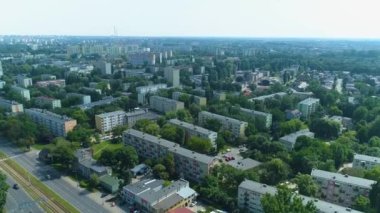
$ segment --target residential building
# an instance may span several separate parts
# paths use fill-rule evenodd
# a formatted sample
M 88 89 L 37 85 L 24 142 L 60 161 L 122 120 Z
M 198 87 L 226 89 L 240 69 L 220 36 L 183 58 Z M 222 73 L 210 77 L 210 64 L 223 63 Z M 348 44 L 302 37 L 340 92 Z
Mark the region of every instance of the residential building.
M 301 118 L 301 114 L 303 114 L 297 109 L 293 109 L 295 110 L 287 110 L 285 111 L 286 115 L 286 119 L 288 120 L 295 119 L 299 119 Z
M 340 132 L 342 132 L 346 130 L 351 130 L 353 128 L 353 124 L 352 119 L 348 117 L 338 116 L 331 116 L 329 119 L 334 121 L 340 124 Z
M 96 63 L 95 66 L 99 69 L 100 69 L 102 74 L 111 75 L 112 73 L 112 64 L 108 62 L 102 61 L 100 61 Z
M 91 102 L 91 96 L 78 93 L 67 93 L 67 97 L 76 97 L 80 98 L 81 102 L 81 104 L 90 104 Z
M 96 92 L 94 93 L 98 93 L 100 95 L 102 94 L 102 90 L 97 88 L 87 87 L 83 87 L 79 88 L 85 93 L 91 93 L 89 94 Z
M 168 98 L 157 96 L 151 96 L 150 99 L 150 108 L 162 113 L 170 112 L 171 111 L 175 111 L 180 109 L 184 109 L 184 103 L 182 102 L 173 100 Z
M 36 82 L 36 85 L 39 87 L 58 86 L 56 87 L 65 87 L 66 83 L 65 85 L 65 80 L 63 79 L 55 79 L 57 80 L 52 80 L 40 81 Z
M 79 149 L 75 152 L 75 156 L 76 160 L 73 167 L 74 171 L 79 173 L 84 178 L 88 179 L 90 178 L 92 174 L 96 174 L 99 178 L 100 177 L 104 175 L 111 175 L 112 171 L 111 168 L 97 164 L 96 159 L 95 161 L 92 157 L 92 149 L 90 148 L 81 148 L 83 149 Z
M 181 179 L 176 181 L 172 181 L 169 185 L 165 185 L 165 181 L 158 179 L 146 179 L 123 187 L 121 194 L 122 199 L 129 205 L 138 207 L 142 212 L 157 213 L 167 212 L 170 210 L 182 207 L 186 207 L 190 205 L 196 197 L 197 193 L 189 186 L 189 182 L 185 180 Z
M 133 127 L 138 120 L 146 119 L 151 120 L 159 119 L 157 118 L 160 117 L 156 114 L 152 112 L 151 112 L 147 109 L 136 109 L 132 111 L 126 113 L 126 123 L 128 126 L 129 127 Z
M 136 150 L 139 156 L 145 158 L 158 159 L 163 157 L 169 154 L 173 154 L 176 164 L 175 162 L 176 171 L 181 177 L 199 182 L 208 174 L 216 162 L 215 158 L 210 157 L 206 155 L 197 153 L 184 148 L 180 147 L 180 145 L 155 136 L 151 135 L 133 129 L 129 129 L 123 133 L 123 141 L 125 145 L 129 145 L 133 146 Z
M 220 101 L 222 101 L 226 100 L 226 93 L 224 92 L 215 92 L 214 90 L 213 95 L 213 99 Z
M 0 77 L 2 77 L 4 75 L 3 70 L 2 63 L 0 59 Z
M 169 68 L 165 68 L 164 72 L 164 76 L 167 81 L 174 87 L 179 87 L 180 85 L 180 71 L 181 70 L 177 69 L 171 67 L 167 67 Z
M 33 80 L 25 75 L 17 75 L 17 84 L 22 87 L 26 88 L 33 85 L 32 81 Z
M 197 96 L 193 95 L 180 92 L 173 92 L 172 95 L 172 99 L 179 101 L 177 100 L 179 100 L 181 96 L 186 95 L 190 97 L 190 100 L 191 102 L 201 106 L 206 106 L 207 104 L 207 99 L 205 97 Z
M 247 122 L 242 121 L 232 118 L 216 114 L 205 111 L 201 111 L 198 115 L 198 121 L 201 126 L 204 126 L 208 120 L 217 120 L 222 126 L 222 128 L 231 132 L 233 136 L 238 137 L 245 137 L 245 130 L 248 126 Z
M 297 107 L 300 112 L 302 113 L 302 117 L 305 118 L 309 118 L 312 113 L 316 111 L 317 107 L 319 104 L 319 99 L 313 98 L 308 98 L 304 100 L 300 102 L 299 102 Z
M 1 98 L 0 99 L 0 107 L 12 113 L 20 113 L 24 112 L 23 105 L 15 101 L 8 100 Z
M 375 167 L 380 167 L 380 158 L 366 155 L 356 154 L 355 153 L 352 165 L 353 168 L 358 168 L 362 169 L 369 170 Z
M 138 96 L 138 103 L 141 104 L 146 104 L 146 94 L 154 94 L 159 91 L 158 90 L 162 89 L 166 89 L 167 87 L 167 85 L 165 84 L 156 84 L 152 85 L 136 87 L 136 89 Z
M 227 164 L 239 170 L 245 171 L 251 169 L 252 169 L 262 164 L 261 162 L 254 160 L 250 158 L 243 158 L 245 159 L 237 160 L 232 160 L 227 162 Z
M 294 146 L 295 145 L 298 138 L 302 136 L 311 137 L 309 138 L 314 138 L 314 133 L 309 131 L 309 129 L 303 129 L 298 131 L 284 136 L 279 139 L 279 142 L 283 144 L 288 150 L 292 150 Z
M 35 108 L 31 108 L 29 109 L 25 109 L 25 113 L 31 117 L 33 121 L 44 126 L 51 131 L 54 135 L 59 136 L 65 137 L 69 131 L 73 130 L 77 123 L 77 121 L 76 120 L 63 115 L 59 115 L 49 111 Z
M 107 191 L 111 193 L 115 193 L 119 190 L 120 182 L 118 178 L 110 175 L 109 174 L 105 174 L 105 175 L 100 176 L 99 181 L 100 186 Z
M 2 80 L 0 80 L 0 89 L 3 89 L 6 84 L 6 82 Z
M 19 94 L 24 98 L 26 99 L 24 100 L 30 101 L 30 91 L 27 89 L 20 87 L 16 86 L 12 86 L 11 89 Z
M 261 121 L 258 123 L 263 124 L 264 124 L 266 128 L 270 128 L 272 124 L 272 114 L 264 112 L 257 111 L 244 108 L 240 108 L 240 113 L 244 116 L 257 120 Z
M 342 174 L 324 171 L 323 170 L 313 169 L 311 175 L 313 179 L 320 189 L 319 196 L 324 200 L 344 206 L 348 207 L 353 205 L 356 198 L 360 195 L 367 197 L 369 196 L 369 193 L 372 188 L 372 185 L 376 183 L 376 181 L 366 179 Z
M 146 164 L 141 164 L 137 165 L 133 168 L 129 170 L 132 172 L 134 178 L 135 177 L 139 175 L 143 175 L 147 173 L 150 169 Z
M 116 111 L 112 112 L 104 113 L 97 115 L 95 115 L 95 120 L 96 128 L 102 132 L 108 132 L 115 128 L 115 127 L 125 125 L 126 123 L 126 113 L 123 111 Z
M 216 144 L 217 132 L 212 131 L 199 126 L 197 126 L 193 124 L 181 121 L 177 119 L 171 119 L 170 118 L 169 123 L 178 127 L 184 130 L 185 132 L 186 138 L 188 139 L 194 136 L 210 140 L 210 141 L 215 149 L 216 148 Z
M 287 93 L 283 92 L 279 92 L 277 93 L 276 93 L 268 95 L 260 96 L 250 99 L 250 101 L 264 101 L 268 99 L 279 98 L 281 98 L 287 95 Z
M 155 65 L 156 63 L 156 55 L 152 53 L 148 52 L 142 52 L 140 53 L 133 53 L 128 55 L 128 62 L 134 66 L 151 65 Z
M 249 180 L 245 180 L 238 186 L 238 207 L 247 213 L 264 213 L 261 203 L 261 199 L 263 195 L 267 194 L 274 195 L 277 193 L 277 189 L 275 187 Z M 299 195 L 302 200 L 303 204 L 307 204 L 309 201 L 313 202 L 316 208 L 318 213 L 361 213 L 358 211 L 345 207 L 314 198 Z
M 38 107 L 42 108 L 53 109 L 57 108 L 61 108 L 61 100 L 48 97 L 44 96 L 40 96 L 40 97 L 35 98 L 35 103 Z

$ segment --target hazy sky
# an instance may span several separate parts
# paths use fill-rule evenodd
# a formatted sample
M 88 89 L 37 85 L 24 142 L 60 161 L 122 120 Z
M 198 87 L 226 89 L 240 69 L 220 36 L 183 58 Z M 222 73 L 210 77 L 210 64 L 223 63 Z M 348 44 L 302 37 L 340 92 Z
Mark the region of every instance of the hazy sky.
M 306 37 L 363 38 L 380 38 L 380 0 L 374 0 L 0 0 L 1 5 L 0 20 L 0 34 L 69 35 L 111 35 L 115 25 L 119 35 L 134 36 L 222 36 L 245 37 Z

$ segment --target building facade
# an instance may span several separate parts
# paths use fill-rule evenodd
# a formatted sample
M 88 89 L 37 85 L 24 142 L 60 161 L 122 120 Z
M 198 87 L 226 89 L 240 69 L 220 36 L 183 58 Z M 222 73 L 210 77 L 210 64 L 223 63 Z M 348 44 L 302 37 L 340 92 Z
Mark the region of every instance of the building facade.
M 311 137 L 309 138 L 314 138 L 314 133 L 309 131 L 309 129 L 303 129 L 298 131 L 284 136 L 279 139 L 279 142 L 283 144 L 288 150 L 292 150 L 293 149 L 295 144 L 296 144 L 297 139 L 302 136 Z
M 356 154 L 354 156 L 352 167 L 354 168 L 358 168 L 362 169 L 369 170 L 375 167 L 379 167 L 380 165 L 380 158 L 366 155 Z
M 262 121 L 263 125 L 264 124 L 266 128 L 270 128 L 272 124 L 272 114 L 258 111 L 248 109 L 244 108 L 240 108 L 240 113 L 245 116 L 249 117 L 253 119 L 257 119 L 261 121 Z
M 147 158 L 158 159 L 163 157 L 169 154 L 173 154 L 175 161 L 175 167 L 176 171 L 181 177 L 195 181 L 200 182 L 210 171 L 216 162 L 215 159 L 206 155 L 197 153 L 181 147 L 177 144 L 152 135 L 147 134 L 143 132 L 132 129 L 129 129 L 123 133 L 123 141 L 125 145 L 129 145 L 134 147 L 140 157 Z
M 312 113 L 316 111 L 316 109 L 319 104 L 319 99 L 313 98 L 308 98 L 298 103 L 297 107 L 300 112 L 302 113 L 302 117 L 305 118 L 309 118 Z
M 24 112 L 23 104 L 21 104 L 15 101 L 5 100 L 7 99 L 0 98 L 0 107 L 12 113 L 20 113 Z
M 19 94 L 24 98 L 26 99 L 24 100 L 30 101 L 30 91 L 27 89 L 20 87 L 16 86 L 12 86 L 11 89 Z
M 177 101 L 163 97 L 157 96 L 151 96 L 150 99 L 150 108 L 162 113 L 184 109 L 184 103 L 179 101 Z
M 372 189 L 372 185 L 376 183 L 376 181 L 351 176 L 338 173 L 329 172 L 317 169 L 313 169 L 311 173 L 312 178 L 319 187 L 319 197 L 324 200 L 344 206 L 349 207 L 355 203 L 355 199 L 360 195 L 368 198 L 370 190 Z
M 193 124 L 181 121 L 177 119 L 171 119 L 170 118 L 169 123 L 178 127 L 184 130 L 187 138 L 190 138 L 194 136 L 210 140 L 210 141 L 215 149 L 216 147 L 217 132 L 212 131 L 199 126 L 197 126 Z
M 31 108 L 29 109 L 25 109 L 25 113 L 31 117 L 33 121 L 44 126 L 50 130 L 54 135 L 59 136 L 65 137 L 69 131 L 73 130 L 77 123 L 78 122 L 74 119 L 70 118 L 66 116 L 59 115 L 45 110 L 35 108 Z
M 61 108 L 61 100 L 48 97 L 43 96 L 35 98 L 35 102 L 38 107 L 50 109 Z
M 91 102 L 91 96 L 78 93 L 69 93 L 68 92 L 67 97 L 76 97 L 80 98 L 81 102 L 81 104 L 90 104 Z
M 96 128 L 102 132 L 108 132 L 115 128 L 115 127 L 125 125 L 126 123 L 126 113 L 123 111 L 116 111 L 112 112 L 104 113 L 97 115 L 95 115 L 95 120 Z
M 248 126 L 248 123 L 246 122 L 235 119 L 228 117 L 212 113 L 205 111 L 201 111 L 198 115 L 198 121 L 201 126 L 204 126 L 207 121 L 210 120 L 216 120 L 221 124 L 223 129 L 230 131 L 235 137 L 245 137 L 245 130 Z
M 169 67 L 164 70 L 164 76 L 167 81 L 174 87 L 179 87 L 180 85 L 180 71 L 181 70 Z
M 151 65 L 155 65 L 156 63 L 156 55 L 152 53 L 148 52 L 142 52 L 140 53 L 133 53 L 128 55 L 128 62 L 134 66 Z
M 36 85 L 39 87 L 58 86 L 56 87 L 65 87 L 66 83 L 65 85 L 65 80 L 63 79 L 58 79 L 56 80 L 52 80 L 40 81 L 36 82 Z
M 136 87 L 136 89 L 138 96 L 138 103 L 141 104 L 146 104 L 146 94 L 151 93 L 149 94 L 154 94 L 159 91 L 158 90 L 162 89 L 166 89 L 167 88 L 167 84 L 154 84 L 156 85 L 152 85 Z
M 155 213 L 160 213 L 167 212 L 173 209 L 189 206 L 196 198 L 197 194 L 189 185 L 188 181 L 181 179 L 172 182 L 167 186 L 164 185 L 165 181 L 163 180 L 151 179 L 147 179 L 139 182 L 127 185 L 123 187 L 121 194 L 122 199 L 129 205 L 136 206 L 144 212 Z
M 18 75 L 17 78 L 17 84 L 22 87 L 26 88 L 33 85 L 32 81 L 33 80 L 25 75 Z

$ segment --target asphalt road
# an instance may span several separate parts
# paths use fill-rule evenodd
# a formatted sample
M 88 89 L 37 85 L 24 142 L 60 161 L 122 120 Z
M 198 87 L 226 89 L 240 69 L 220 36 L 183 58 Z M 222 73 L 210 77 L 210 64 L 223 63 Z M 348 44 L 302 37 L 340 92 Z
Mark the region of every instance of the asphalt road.
M 24 190 L 21 186 L 19 189 L 13 189 L 13 186 L 16 182 L 9 176 L 7 176 L 7 183 L 10 187 L 8 190 L 5 208 L 8 213 L 27 213 L 31 212 L 34 213 L 43 213 L 44 211 L 39 207 L 38 202 L 43 202 L 43 200 L 42 199 L 34 201 Z
M 0 150 L 7 154 L 9 156 L 20 155 L 12 159 L 17 162 L 23 167 L 39 179 L 59 195 L 70 203 L 77 208 L 80 212 L 87 213 L 91 213 L 98 212 L 96 213 L 108 212 L 101 204 L 96 202 L 90 198 L 86 196 L 86 193 L 81 192 L 78 187 L 73 186 L 61 178 L 60 173 L 53 168 L 38 161 L 37 158 L 38 157 L 36 152 L 28 152 L 23 154 L 18 148 L 14 147 L 4 138 L 0 138 Z M 51 179 L 47 179 L 47 175 L 49 175 Z

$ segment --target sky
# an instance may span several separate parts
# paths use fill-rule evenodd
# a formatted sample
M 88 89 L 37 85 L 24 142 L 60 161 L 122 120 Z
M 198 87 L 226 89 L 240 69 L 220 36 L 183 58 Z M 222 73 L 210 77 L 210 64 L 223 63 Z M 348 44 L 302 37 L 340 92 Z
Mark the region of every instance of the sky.
M 301 37 L 324 38 L 380 38 L 380 0 L 374 0 L 0 0 L 1 9 L 0 16 L 0 35 L 113 35 L 115 27 L 119 36 L 142 36 L 229 37 Z

